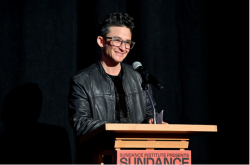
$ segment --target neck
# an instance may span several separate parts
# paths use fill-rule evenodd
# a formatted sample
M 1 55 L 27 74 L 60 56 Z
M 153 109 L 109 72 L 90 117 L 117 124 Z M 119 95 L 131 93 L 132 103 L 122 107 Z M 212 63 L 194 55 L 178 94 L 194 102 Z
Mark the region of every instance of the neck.
M 114 64 L 112 63 L 113 64 L 108 63 L 103 60 L 100 61 L 106 73 L 110 75 L 116 76 L 120 73 L 121 69 L 121 64 L 119 63 Z

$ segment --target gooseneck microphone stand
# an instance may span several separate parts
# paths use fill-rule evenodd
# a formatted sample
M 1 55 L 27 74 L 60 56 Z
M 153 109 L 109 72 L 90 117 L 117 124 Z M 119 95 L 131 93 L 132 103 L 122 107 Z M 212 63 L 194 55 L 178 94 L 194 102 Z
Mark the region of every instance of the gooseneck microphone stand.
M 146 83 L 144 82 L 142 82 L 142 86 L 143 90 L 147 93 L 149 100 L 150 100 L 153 113 L 153 123 L 156 124 L 155 113 L 155 109 L 150 95 L 148 91 L 148 88 Z
M 154 85 L 156 88 L 160 90 L 164 88 L 154 77 L 145 70 L 142 67 L 141 63 L 137 61 L 132 64 L 134 70 L 137 71 L 141 74 L 142 79 L 142 83 L 141 85 L 143 89 L 147 94 L 149 99 L 150 100 L 153 113 L 153 122 L 155 125 L 158 121 L 156 122 L 156 112 L 154 107 L 153 102 L 150 95 L 148 91 L 148 86 L 146 85 L 150 84 Z M 161 124 L 162 122 L 162 114 L 161 112 L 161 116 L 159 116 L 161 119 Z M 158 120 L 158 116 L 157 119 Z

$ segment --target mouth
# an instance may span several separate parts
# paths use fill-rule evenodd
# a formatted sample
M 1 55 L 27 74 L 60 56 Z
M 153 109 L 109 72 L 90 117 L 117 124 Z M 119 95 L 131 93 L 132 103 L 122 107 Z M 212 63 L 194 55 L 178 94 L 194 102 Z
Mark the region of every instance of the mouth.
M 115 51 L 116 54 L 120 56 L 123 56 L 124 54 L 125 53 Z

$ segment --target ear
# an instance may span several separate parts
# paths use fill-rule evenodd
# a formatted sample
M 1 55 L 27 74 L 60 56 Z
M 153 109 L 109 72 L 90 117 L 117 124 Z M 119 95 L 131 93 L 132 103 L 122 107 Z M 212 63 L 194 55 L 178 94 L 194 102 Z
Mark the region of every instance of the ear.
M 102 49 L 104 46 L 104 41 L 103 37 L 99 36 L 97 38 L 97 43 Z

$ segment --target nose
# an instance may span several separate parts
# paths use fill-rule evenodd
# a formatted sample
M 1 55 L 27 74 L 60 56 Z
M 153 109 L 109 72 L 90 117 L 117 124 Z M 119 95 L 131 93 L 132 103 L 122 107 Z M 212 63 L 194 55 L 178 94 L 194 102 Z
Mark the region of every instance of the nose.
M 123 50 L 125 50 L 126 49 L 125 44 L 125 42 L 122 42 L 121 46 L 119 48 Z

